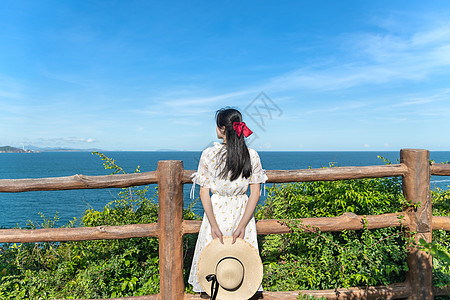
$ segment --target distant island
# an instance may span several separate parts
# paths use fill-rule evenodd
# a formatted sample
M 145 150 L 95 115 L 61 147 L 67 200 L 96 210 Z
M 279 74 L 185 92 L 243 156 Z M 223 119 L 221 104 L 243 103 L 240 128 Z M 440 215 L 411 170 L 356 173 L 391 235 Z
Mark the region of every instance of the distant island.
M 30 145 L 26 146 L 24 146 L 21 148 L 9 146 L 0 146 L 0 153 L 30 153 L 51 152 L 85 152 L 102 151 L 104 150 L 99 149 L 82 149 L 64 148 L 60 147 L 54 148 L 42 148 Z
M 14 147 L 8 146 L 0 146 L 0 153 L 29 153 L 40 152 L 38 151 L 34 151 L 27 149 L 22 149 Z

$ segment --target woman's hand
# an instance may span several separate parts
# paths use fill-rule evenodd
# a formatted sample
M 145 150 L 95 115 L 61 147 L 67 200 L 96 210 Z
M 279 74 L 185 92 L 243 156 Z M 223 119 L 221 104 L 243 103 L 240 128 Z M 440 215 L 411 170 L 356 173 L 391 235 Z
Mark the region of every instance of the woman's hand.
M 245 228 L 238 226 L 235 231 L 234 231 L 232 235 L 233 239 L 232 244 L 234 244 L 235 243 L 237 238 L 239 238 L 244 239 L 245 233 Z
M 224 244 L 223 241 L 223 235 L 221 231 L 218 226 L 213 226 L 215 227 L 211 227 L 211 232 L 213 240 L 214 239 L 218 238 L 222 244 Z
M 250 195 L 243 215 L 236 229 L 233 233 L 232 238 L 233 236 L 233 240 L 232 243 L 234 244 L 237 238 L 242 238 L 243 240 L 245 233 L 245 229 L 248 223 L 252 217 L 260 196 L 260 185 L 261 184 L 258 183 L 254 184 L 250 184 Z
M 213 239 L 219 238 L 220 241 L 223 245 L 223 235 L 216 221 L 211 201 L 209 188 L 205 188 L 201 186 L 200 189 L 200 196 L 204 210 L 211 227 L 211 234 Z

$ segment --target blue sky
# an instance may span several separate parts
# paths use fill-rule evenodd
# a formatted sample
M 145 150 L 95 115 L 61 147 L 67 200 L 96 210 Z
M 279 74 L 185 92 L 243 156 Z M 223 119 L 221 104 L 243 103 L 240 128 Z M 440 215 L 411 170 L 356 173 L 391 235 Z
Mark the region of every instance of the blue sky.
M 214 113 L 219 108 L 229 106 L 241 109 L 247 124 L 254 132 L 248 142 L 256 150 L 389 150 L 396 151 L 402 148 L 423 148 L 431 150 L 450 150 L 450 1 L 348 1 L 29 1 L 5 0 L 0 11 L 0 145 L 85 148 L 98 148 L 106 150 L 201 150 L 216 140 Z

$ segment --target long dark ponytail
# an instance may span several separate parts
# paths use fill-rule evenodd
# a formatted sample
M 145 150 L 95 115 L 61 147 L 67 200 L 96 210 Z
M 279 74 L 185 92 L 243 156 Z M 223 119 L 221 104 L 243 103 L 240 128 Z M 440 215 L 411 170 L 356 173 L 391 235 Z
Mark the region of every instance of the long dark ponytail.
M 226 156 L 226 162 L 224 167 L 219 176 L 224 179 L 230 174 L 230 181 L 236 180 L 241 174 L 245 178 L 250 178 L 252 171 L 251 162 L 249 152 L 245 142 L 244 136 L 242 133 L 239 137 L 233 127 L 233 122 L 242 122 L 242 115 L 238 110 L 230 108 L 222 108 L 216 112 L 216 123 L 218 128 L 221 129 L 225 126 L 226 148 L 226 153 L 221 153 L 221 159 L 222 163 Z

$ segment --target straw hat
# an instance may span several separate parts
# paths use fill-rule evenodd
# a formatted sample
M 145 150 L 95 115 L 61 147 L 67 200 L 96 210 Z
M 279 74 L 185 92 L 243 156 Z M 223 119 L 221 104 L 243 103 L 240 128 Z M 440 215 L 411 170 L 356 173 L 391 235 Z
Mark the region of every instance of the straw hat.
M 263 276 L 263 267 L 261 259 L 256 249 L 242 239 L 238 238 L 234 244 L 232 244 L 232 237 L 223 237 L 223 245 L 219 239 L 215 239 L 206 246 L 200 255 L 198 265 L 198 272 L 197 274 L 199 282 L 203 289 L 211 296 L 214 281 L 217 281 L 218 288 L 217 295 L 217 299 L 226 300 L 237 299 L 241 300 L 251 298 L 257 291 L 261 284 Z

